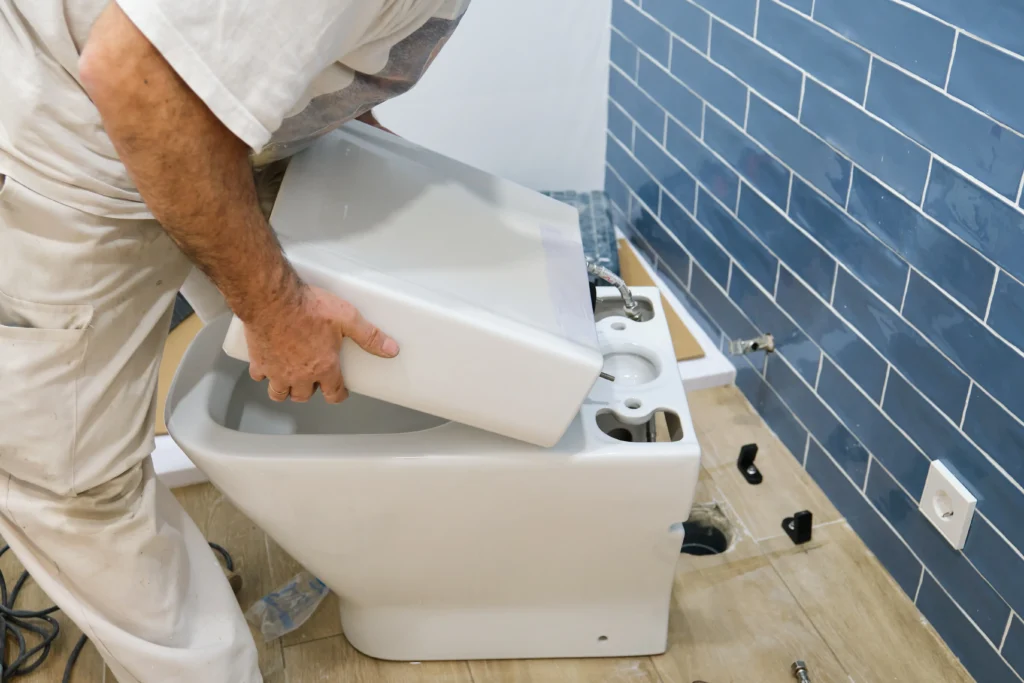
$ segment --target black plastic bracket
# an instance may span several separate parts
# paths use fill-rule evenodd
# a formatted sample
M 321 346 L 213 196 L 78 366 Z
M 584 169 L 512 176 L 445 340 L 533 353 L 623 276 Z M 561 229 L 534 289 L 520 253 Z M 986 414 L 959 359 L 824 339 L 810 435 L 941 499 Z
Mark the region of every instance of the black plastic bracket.
M 758 452 L 758 446 L 755 444 L 748 444 L 741 447 L 737 462 L 737 467 L 749 484 L 756 485 L 762 483 L 763 477 L 755 463 L 756 456 Z
M 782 527 L 793 542 L 798 545 L 810 541 L 812 537 L 813 514 L 806 510 L 795 513 L 793 517 L 788 517 L 783 520 Z

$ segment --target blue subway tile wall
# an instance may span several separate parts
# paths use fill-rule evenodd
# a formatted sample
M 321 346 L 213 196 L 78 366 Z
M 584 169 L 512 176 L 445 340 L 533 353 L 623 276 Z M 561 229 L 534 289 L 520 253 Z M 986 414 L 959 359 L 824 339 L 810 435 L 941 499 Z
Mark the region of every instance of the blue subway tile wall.
M 1024 372 L 1024 100 L 1017 84 L 1024 80 L 1024 3 L 1003 0 L 616 0 L 613 11 L 606 189 L 628 235 L 716 342 L 773 333 L 778 352 L 735 359 L 737 385 L 979 681 L 1019 681 L 1024 667 L 1024 527 L 1024 394 L 1014 389 Z M 963 551 L 952 549 L 917 510 L 930 462 L 944 462 L 978 499 L 976 516 Z

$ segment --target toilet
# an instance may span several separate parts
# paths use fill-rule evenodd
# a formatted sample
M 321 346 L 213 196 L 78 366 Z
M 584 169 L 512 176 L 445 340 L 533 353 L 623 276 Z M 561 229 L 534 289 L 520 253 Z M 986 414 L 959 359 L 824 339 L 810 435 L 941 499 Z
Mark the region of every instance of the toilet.
M 567 297 L 565 282 L 516 290 L 517 279 L 508 280 L 505 308 L 493 302 L 485 272 L 466 267 L 463 276 L 484 284 L 463 294 L 447 263 L 443 282 L 455 292 L 411 280 L 407 263 L 396 280 L 388 259 L 363 250 L 359 268 L 345 274 L 367 319 L 401 323 L 396 306 L 443 313 L 453 306 L 467 315 L 445 324 L 470 340 L 480 360 L 444 356 L 444 346 L 418 348 L 415 328 L 394 333 L 408 356 L 380 390 L 359 364 L 379 362 L 357 349 L 343 352 L 343 372 L 359 380 L 343 405 L 328 405 L 318 395 L 307 404 L 272 402 L 230 344 L 231 314 L 207 323 L 187 350 L 168 395 L 165 421 L 175 442 L 227 498 L 338 596 L 344 634 L 355 648 L 374 658 L 403 661 L 635 656 L 664 652 L 675 568 L 698 479 L 700 456 L 658 289 L 633 288 L 642 310 L 640 321 L 625 317 L 620 293 L 613 287 L 598 287 L 595 305 L 581 275 L 590 329 L 580 329 L 578 292 L 548 308 L 549 297 Z M 348 126 L 332 142 L 388 157 L 388 179 L 405 166 L 432 178 L 454 173 L 443 186 L 451 190 L 476 182 L 472 201 L 488 204 L 502 229 L 522 230 L 531 221 L 575 221 L 541 196 L 374 131 Z M 518 269 L 552 257 L 550 236 L 540 235 L 538 252 L 522 247 Z M 485 383 L 468 408 L 442 378 L 452 385 Z M 352 227 L 334 225 L 337 211 L 319 211 L 331 240 Z M 318 179 L 338 177 L 320 165 L 296 166 Z M 509 313 L 522 298 L 540 323 Z M 308 184 L 297 174 L 281 188 L 295 193 Z M 402 214 L 415 220 L 418 200 L 406 197 Z M 416 269 L 417 277 L 437 277 L 428 258 Z M 301 252 L 296 237 L 281 238 L 290 257 Z M 423 392 L 419 383 L 433 371 L 436 392 Z M 434 308 L 416 303 L 414 296 L 433 297 Z M 479 374 L 458 379 L 463 363 Z M 354 155 L 334 153 L 328 165 Z M 473 307 L 489 307 L 481 322 Z M 506 350 L 491 357 L 492 342 Z M 300 273 L 310 264 L 293 258 Z M 472 229 L 490 230 L 480 218 Z M 446 294 L 459 301 L 445 306 Z

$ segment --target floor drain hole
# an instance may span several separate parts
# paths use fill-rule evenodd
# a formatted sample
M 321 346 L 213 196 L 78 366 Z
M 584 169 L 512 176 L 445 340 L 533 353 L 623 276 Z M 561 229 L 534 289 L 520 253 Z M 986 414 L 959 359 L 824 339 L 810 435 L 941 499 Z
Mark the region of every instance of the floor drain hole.
M 694 508 L 689 521 L 683 523 L 683 541 L 680 553 L 698 556 L 716 555 L 727 551 L 730 545 L 731 538 L 728 520 L 717 505 L 709 506 L 699 506 Z

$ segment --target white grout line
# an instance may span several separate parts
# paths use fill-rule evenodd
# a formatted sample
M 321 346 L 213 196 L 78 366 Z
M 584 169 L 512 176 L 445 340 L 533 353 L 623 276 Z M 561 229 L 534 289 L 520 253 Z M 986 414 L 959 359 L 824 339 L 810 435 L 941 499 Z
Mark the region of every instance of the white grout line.
M 810 15 L 813 19 L 815 11 L 816 1 L 817 0 L 812 0 L 811 15 Z
M 870 477 L 871 463 L 876 460 L 873 455 L 872 456 L 869 451 L 869 456 L 865 474 L 864 483 L 861 492 L 865 497 L 867 496 L 866 491 L 868 486 L 868 482 Z
M 943 87 L 943 90 L 948 93 L 948 89 L 952 70 L 957 50 L 960 33 L 960 29 L 959 28 L 955 31 L 953 44 L 949 63 Z
M 818 385 L 819 385 L 823 367 L 824 363 L 825 354 L 824 350 L 819 349 L 819 364 L 813 388 L 814 393 L 817 394 Z
M 664 121 L 662 134 L 661 141 L 660 141 L 663 146 L 667 146 L 667 140 L 669 117 L 667 114 L 664 118 Z
M 725 288 L 725 292 L 727 297 L 731 287 L 732 276 L 735 263 L 736 263 L 731 254 L 727 250 L 726 254 L 730 257 L 729 267 L 727 273 L 727 280 Z
M 775 278 L 775 283 L 772 295 L 772 300 L 777 300 L 777 295 L 781 272 L 782 260 L 778 258 L 777 263 L 777 270 Z
M 738 216 L 740 201 L 742 194 L 742 190 L 744 183 L 743 179 L 738 177 L 737 195 L 735 204 L 734 215 Z
M 935 158 L 935 154 L 929 154 L 929 163 L 925 181 L 922 191 L 922 197 L 918 206 L 923 214 L 924 211 L 923 207 L 927 196 L 927 192 L 934 163 Z M 1022 173 L 1022 181 L 1024 181 L 1024 173 Z
M 701 109 L 701 119 L 700 134 L 699 136 L 701 140 L 704 140 L 705 128 L 707 113 L 708 106 L 706 102 L 703 101 Z M 1021 176 L 1024 177 L 1024 174 Z
M 799 101 L 798 105 L 797 120 L 799 121 L 802 117 L 802 109 L 804 101 L 804 97 L 806 89 L 807 75 L 808 74 L 804 73 L 801 80 L 801 87 Z
M 747 126 L 749 115 L 751 96 L 751 88 L 749 87 L 747 88 L 746 97 L 745 110 L 742 129 L 745 131 L 747 130 Z
M 1000 274 L 1002 271 L 997 267 L 993 280 L 993 282 L 985 312 L 983 322 L 985 322 L 987 326 L 997 286 Z
M 913 601 L 916 606 L 917 601 L 920 591 L 921 587 L 923 584 L 923 580 L 925 573 L 925 567 L 923 563 L 922 564 L 921 576 L 920 574 L 919 582 L 917 588 L 913 597 Z
M 809 449 L 811 438 L 810 433 L 808 430 L 806 440 L 805 447 L 801 463 L 802 468 L 806 469 L 807 458 L 809 453 Z
M 1013 609 L 1011 609 L 1004 632 L 998 647 L 998 651 L 1001 653 L 1005 644 L 1007 637 L 1014 619 L 1016 615 Z
M 902 295 L 900 306 L 898 310 L 901 315 L 902 316 L 908 293 L 910 280 L 914 270 L 912 265 L 908 267 L 907 279 L 906 279 L 904 291 Z
M 892 370 L 892 365 L 889 363 L 887 363 L 885 378 L 884 379 L 882 391 L 876 405 L 884 412 L 883 406 L 889 380 L 890 374 Z
M 1022 195 L 1022 191 L 1024 191 L 1024 174 L 1022 174 L 1021 182 L 1018 188 L 1017 195 L 1014 203 L 1019 206 L 1021 199 Z
M 867 77 L 865 85 L 865 89 L 863 98 L 862 103 L 862 108 L 866 109 L 866 107 L 870 85 L 873 68 L 874 57 L 874 53 L 869 53 L 869 68 L 867 73 Z
M 959 424 L 959 428 L 962 432 L 971 397 L 973 391 L 974 383 L 973 377 L 970 382 L 967 394 L 965 400 L 964 406 Z
M 634 122 L 631 129 L 631 138 L 630 143 L 628 149 L 632 152 L 635 150 L 636 132 L 640 125 Z
M 795 174 L 787 165 L 787 170 L 791 171 L 790 172 L 789 177 L 789 183 L 787 192 L 786 199 L 785 213 L 788 217 L 792 192 L 793 185 L 793 181 Z
M 756 41 L 758 32 L 759 18 L 760 0 L 755 0 L 755 12 L 753 34 L 752 38 Z
M 692 285 L 692 276 L 694 263 L 695 259 L 691 256 L 688 264 L 687 281 L 685 289 L 689 292 Z
M 833 282 L 830 297 L 826 303 L 828 308 L 834 311 L 833 304 L 835 297 L 836 287 L 839 276 L 840 263 L 838 259 L 836 259 L 835 272 L 834 271 Z M 812 287 L 812 292 L 814 291 Z
M 662 214 L 662 204 L 664 195 L 666 194 L 664 190 L 659 187 L 657 212 L 656 214 L 659 218 Z
M 856 167 L 851 167 L 847 193 L 844 205 L 843 207 L 844 213 L 849 213 L 849 206 L 850 198 L 852 194 L 852 186 L 853 180 L 855 173 Z
M 710 61 L 711 43 L 711 37 L 713 22 L 713 17 L 711 13 L 707 11 L 708 17 L 708 35 L 706 48 L 704 53 Z

